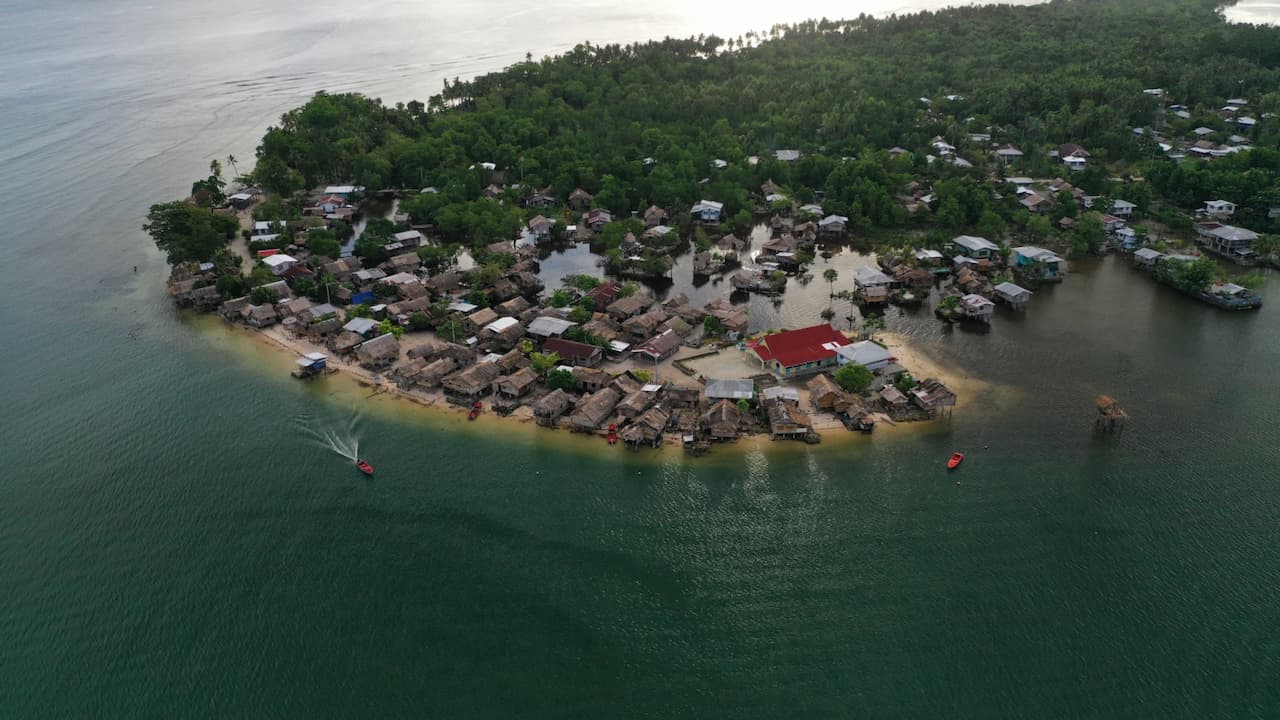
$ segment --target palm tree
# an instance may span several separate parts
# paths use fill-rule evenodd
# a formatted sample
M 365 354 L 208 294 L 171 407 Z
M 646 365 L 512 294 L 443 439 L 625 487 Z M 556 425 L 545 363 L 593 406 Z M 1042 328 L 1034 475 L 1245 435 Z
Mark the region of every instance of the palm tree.
M 823 277 L 829 284 L 830 293 L 829 297 L 834 297 L 834 283 L 839 277 L 838 271 L 834 268 L 828 268 L 823 273 Z
M 226 159 L 227 163 L 233 168 L 233 173 L 238 177 L 239 175 L 236 158 L 233 154 L 229 154 Z

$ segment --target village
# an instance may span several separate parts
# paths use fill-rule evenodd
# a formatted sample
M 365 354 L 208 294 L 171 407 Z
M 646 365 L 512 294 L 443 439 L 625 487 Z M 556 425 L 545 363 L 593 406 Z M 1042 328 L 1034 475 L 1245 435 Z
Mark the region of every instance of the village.
M 938 378 L 916 379 L 872 333 L 845 333 L 825 321 L 793 330 L 750 333 L 748 309 L 725 296 L 695 308 L 682 293 L 661 301 L 636 284 L 577 275 L 550 293 L 538 276 L 537 234 L 544 224 L 538 215 L 519 240 L 486 248 L 489 258 L 500 257 L 505 273 L 483 277 L 451 267 L 433 275 L 423 270 L 417 250 L 429 242 L 421 229 L 402 230 L 386 248 L 387 261 L 367 269 L 355 255 L 335 260 L 311 255 L 297 237 L 285 251 L 265 251 L 259 262 L 277 278 L 254 288 L 251 294 L 223 301 L 217 289 L 213 264 L 176 266 L 169 289 L 179 303 L 261 332 L 298 355 L 295 377 L 308 378 L 357 367 L 367 383 L 385 385 L 421 402 L 455 407 L 474 416 L 482 411 L 581 433 L 593 433 L 632 448 L 678 443 L 694 454 L 750 434 L 815 443 L 828 431 L 869 433 L 878 425 L 946 418 L 958 399 Z M 357 187 L 332 185 L 316 194 L 304 217 L 352 218 Z M 791 228 L 776 222 L 777 238 L 762 249 L 761 264 L 767 267 L 778 250 L 817 238 L 818 226 Z M 881 283 L 880 274 L 855 280 L 859 296 L 874 304 L 897 290 L 897 282 Z M 716 272 L 738 265 L 723 262 L 725 255 L 749 250 L 746 243 L 728 235 L 717 238 Z M 297 290 L 317 277 L 333 278 L 320 303 Z M 279 229 L 279 224 L 246 220 L 250 243 Z M 646 214 L 656 229 L 669 215 L 652 207 Z M 590 228 L 603 211 L 586 210 L 581 227 Z M 258 198 L 250 191 L 231 198 L 250 207 Z M 695 219 L 713 220 L 705 203 L 693 211 Z M 823 229 L 839 224 L 839 219 L 824 218 Z M 668 232 L 644 233 L 658 239 Z
M 764 241 L 731 230 L 724 203 L 705 198 L 685 208 L 648 207 L 618 218 L 580 186 L 568 194 L 509 182 L 493 162 L 471 166 L 489 183 L 480 196 L 487 202 L 519 206 L 527 219 L 514 238 L 475 249 L 467 269 L 442 253 L 433 225 L 391 210 L 394 233 L 357 253 L 354 237 L 316 252 L 321 234 L 360 222 L 371 200 L 396 208 L 402 198 L 440 193 L 435 187 L 370 191 L 357 185 L 332 185 L 289 199 L 299 207 L 293 219 L 259 216 L 267 196 L 252 187 L 231 194 L 218 212 L 236 216 L 245 236 L 232 245 L 257 278 L 239 296 L 227 297 L 226 268 L 210 262 L 175 264 L 168 289 L 178 303 L 261 331 L 300 355 L 295 375 L 305 379 L 346 367 L 362 369 L 364 380 L 429 404 L 452 405 L 474 417 L 482 411 L 601 437 L 633 448 L 678 443 L 694 454 L 749 434 L 818 443 L 824 431 L 870 432 L 878 425 L 946 418 L 958 398 L 938 377 L 918 378 L 877 336 L 886 306 L 916 307 L 926 303 L 946 323 L 991 323 L 998 303 L 1024 311 L 1039 288 L 1068 277 L 1066 238 L 1086 238 L 1087 254 L 1124 253 L 1136 268 L 1204 302 L 1226 309 L 1257 309 L 1262 297 L 1199 262 L 1209 256 L 1244 266 L 1256 264 L 1257 232 L 1232 225 L 1236 204 L 1212 199 L 1195 212 L 1193 241 L 1141 220 L 1141 205 L 1123 198 L 1087 194 L 1065 179 L 1086 171 L 1092 155 L 1078 144 L 1063 144 L 1047 154 L 1056 176 L 1042 180 L 1009 173 L 1028 165 L 1018 147 L 975 132 L 957 146 L 935 136 L 925 160 L 960 167 L 989 166 L 989 193 L 997 200 L 1012 196 L 1026 219 L 1053 215 L 1051 232 L 1031 233 L 1043 243 L 1010 246 L 1008 232 L 996 239 L 961 233 L 942 243 L 912 232 L 874 252 L 875 265 L 857 266 L 849 279 L 825 270 L 832 298 L 850 302 L 849 331 L 835 329 L 833 307 L 802 328 L 753 328 L 746 300 L 753 293 L 781 299 L 793 279 L 807 284 L 816 257 L 853 236 L 849 217 L 825 211 L 822 191 L 799 201 L 770 178 L 753 195 L 752 222 L 766 231 Z M 683 292 L 661 297 L 639 282 L 670 277 L 674 258 L 690 247 L 693 277 L 725 279 L 728 292 L 696 307 Z M 1189 155 L 1206 161 L 1251 149 L 1240 135 L 1215 145 L 1218 133 L 1195 130 L 1181 143 L 1154 134 L 1155 146 L 1180 163 Z M 539 273 L 548 248 L 590 244 L 600 271 L 565 277 L 561 287 L 546 287 Z M 907 213 L 928 212 L 938 203 L 929 185 L 912 180 L 896 200 Z M 1250 119 L 1243 100 L 1231 100 L 1221 116 L 1234 124 Z M 800 150 L 775 150 L 774 162 L 796 163 Z M 1141 189 L 1142 178 L 1113 178 L 1112 187 Z M 723 171 L 730 162 L 714 158 L 709 171 Z M 855 306 L 864 326 L 854 331 Z M 895 146 L 889 157 L 910 153 Z

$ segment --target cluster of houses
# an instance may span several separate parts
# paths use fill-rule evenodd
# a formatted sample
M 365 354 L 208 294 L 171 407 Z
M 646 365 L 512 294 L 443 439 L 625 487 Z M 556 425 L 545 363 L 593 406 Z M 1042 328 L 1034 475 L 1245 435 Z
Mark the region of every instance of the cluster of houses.
M 1155 129 L 1147 128 L 1132 128 L 1135 137 L 1149 137 L 1166 157 L 1179 162 L 1192 158 L 1211 160 L 1254 149 L 1248 135 L 1259 125 L 1260 119 L 1250 111 L 1248 101 L 1243 98 L 1230 98 L 1222 108 L 1201 113 L 1202 122 L 1208 116 L 1212 116 L 1208 121 L 1221 127 L 1198 126 L 1180 137 L 1174 137 Z M 1148 95 L 1159 98 L 1165 106 L 1165 118 L 1170 124 L 1185 123 L 1194 119 L 1193 109 L 1181 104 L 1173 103 L 1161 88 L 1143 90 Z

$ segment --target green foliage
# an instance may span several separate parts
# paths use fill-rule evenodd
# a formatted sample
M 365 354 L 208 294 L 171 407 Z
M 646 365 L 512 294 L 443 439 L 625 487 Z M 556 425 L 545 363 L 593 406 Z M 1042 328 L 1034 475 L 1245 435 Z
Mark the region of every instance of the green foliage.
M 248 277 L 248 283 L 249 287 L 256 287 L 261 285 L 273 283 L 280 279 L 266 266 L 262 264 L 258 264 L 252 268 Z
M 397 226 L 391 221 L 384 218 L 372 218 L 366 224 L 365 228 L 355 243 L 354 254 L 369 261 L 366 265 L 379 263 L 385 260 L 385 256 L 382 250 L 383 246 L 393 241 L 394 235 L 398 230 Z
M 635 378 L 637 380 L 642 383 L 648 383 L 652 378 L 651 374 L 648 370 L 637 369 L 630 372 Z
M 751 409 L 750 403 L 745 399 L 739 399 L 736 404 L 739 411 L 740 415 L 745 416 L 749 414 Z
M 1095 212 L 1089 212 L 1081 216 L 1078 220 L 1070 242 L 1070 255 L 1075 256 L 1098 252 L 1106 241 L 1105 227 L 1099 213 Z
M 412 313 L 408 318 L 409 329 L 413 331 L 423 331 L 431 329 L 433 325 L 432 319 L 424 312 L 418 311 Z
M 326 230 L 312 230 L 307 233 L 307 247 L 313 254 L 335 259 L 341 254 L 341 246 L 333 232 Z
M 438 273 L 443 269 L 452 265 L 460 250 L 460 246 L 456 244 L 443 245 L 427 244 L 417 249 L 417 254 L 424 267 L 432 274 Z
M 1157 267 L 1157 272 L 1164 279 L 1179 289 L 1192 293 L 1205 291 L 1212 283 L 1219 272 L 1217 264 L 1211 259 L 1207 257 L 1200 257 L 1193 261 L 1174 259 L 1164 259 Z
M 575 392 L 578 388 L 578 383 L 569 370 L 553 370 L 546 375 L 546 382 L 547 386 L 553 389 L 561 389 L 567 392 Z
M 568 315 L 568 319 L 572 322 L 580 324 L 584 324 L 591 321 L 593 315 L 592 311 L 583 306 L 579 305 L 573 308 Z
M 548 305 L 555 308 L 562 308 L 568 306 L 574 297 L 567 291 L 559 289 L 554 291 L 548 300 Z
M 1266 281 L 1266 276 L 1259 272 L 1252 272 L 1247 274 L 1234 278 L 1233 282 L 1243 287 L 1253 290 L 1260 288 Z
M 218 277 L 216 287 L 221 297 L 228 299 L 239 297 L 244 295 L 247 289 L 247 285 L 243 277 L 237 274 L 225 274 Z
M 838 368 L 833 376 L 834 382 L 847 392 L 860 393 L 866 390 L 874 380 L 874 374 L 864 366 L 856 363 L 849 363 Z
M 1226 127 L 1209 112 L 1229 96 L 1255 97 L 1259 113 L 1280 111 L 1280 29 L 1225 22 L 1208 0 L 1051 2 L 1027 8 L 990 5 L 890 17 L 804 22 L 736 46 L 716 37 L 665 40 L 627 46 L 583 44 L 555 58 L 519 62 L 471 81 L 454 81 L 427 101 L 389 107 L 360 95 L 319 93 L 267 131 L 258 150 L 255 181 L 282 196 L 329 181 L 354 182 L 370 187 L 435 185 L 441 192 L 407 197 L 400 207 L 418 222 L 432 222 L 444 239 L 475 247 L 511 238 L 527 218 L 509 188 L 500 203 L 481 196 L 495 176 L 474 166 L 487 161 L 526 186 L 583 187 L 596 193 L 596 204 L 624 217 L 653 203 L 679 213 L 703 197 L 725 202 L 726 224 L 739 234 L 751 229 L 750 208 L 762 182 L 770 178 L 800 200 L 824 191 L 826 211 L 847 215 L 855 232 L 908 222 L 897 197 L 913 179 L 937 195 L 932 208 L 916 213 L 914 222 L 937 225 L 953 234 L 974 229 L 996 241 L 1019 208 L 1013 192 L 994 191 L 984 175 L 997 162 L 986 146 L 966 143 L 965 133 L 995 127 L 998 142 L 1017 143 L 1026 155 L 1017 170 L 1042 177 L 1057 169 L 1044 156 L 1057 142 L 1080 142 L 1093 154 L 1088 168 L 1070 176 L 1074 185 L 1091 194 L 1114 194 L 1110 175 L 1125 168 L 1148 177 L 1151 194 L 1139 182 L 1122 193 L 1150 214 L 1169 206 L 1189 209 L 1218 196 L 1239 203 L 1239 223 L 1261 228 L 1278 189 L 1280 132 L 1264 121 L 1251 133 L 1256 150 L 1202 162 L 1170 163 L 1129 129 L 1154 124 L 1164 106 L 1140 90 L 1155 84 L 1207 117 L 1192 120 Z M 972 169 L 924 159 L 936 134 L 958 145 Z M 922 111 L 917 98 L 954 94 L 972 98 Z M 800 148 L 803 156 L 795 165 L 774 161 L 769 151 L 782 147 Z M 626 219 L 607 231 L 601 245 L 612 249 L 633 223 Z M 1166 223 L 1174 232 L 1190 228 L 1185 212 L 1170 212 Z M 361 257 L 381 259 L 373 237 L 358 248 Z M 707 163 L 718 156 L 731 161 L 725 170 L 707 174 Z M 1095 245 L 1087 236 L 1073 236 L 1072 246 L 1085 253 Z M 1073 212 L 1063 199 L 1048 216 L 1055 221 Z M 1048 234 L 1040 220 L 1027 220 L 1028 231 L 1038 238 Z M 656 257 L 637 270 L 664 275 Z M 884 149 L 897 145 L 910 151 L 893 160 Z M 1174 120 L 1170 137 L 1195 126 Z M 763 158 L 755 167 L 739 160 L 750 154 Z
M 481 308 L 490 306 L 490 298 L 488 293 L 482 289 L 475 289 L 466 295 L 466 301 Z
M 405 331 L 405 329 L 397 324 L 392 323 L 389 319 L 383 319 L 378 326 L 378 331 L 380 335 L 389 333 L 394 335 L 398 339 L 402 337 Z
M 469 335 L 464 324 L 460 321 L 452 318 L 448 318 L 437 323 L 436 333 L 439 338 L 450 342 L 460 342 L 466 340 Z
M 572 274 L 563 277 L 563 284 L 574 288 L 582 292 L 588 292 L 602 284 L 602 280 L 593 276 L 582 274 Z
M 898 372 L 893 378 L 892 382 L 893 386 L 901 392 L 905 393 L 912 389 L 917 385 L 917 381 L 907 372 Z
M 216 213 L 206 207 L 179 202 L 171 202 L 152 205 L 142 229 L 150 234 L 158 249 L 166 253 L 168 261 L 172 264 L 189 261 L 202 262 L 211 260 L 239 230 L 239 224 L 235 217 Z
M 546 353 L 538 352 L 533 352 L 529 354 L 531 367 L 539 377 L 544 377 L 553 369 L 559 365 L 561 358 L 557 353 L 553 352 Z
M 250 294 L 250 302 L 255 305 L 274 304 L 279 299 L 277 292 L 273 289 L 264 286 L 254 287 Z
M 347 312 L 348 317 L 361 318 L 371 318 L 373 313 L 372 312 L 371 305 L 367 303 L 361 303 L 361 304 L 349 306 Z
M 706 315 L 703 319 L 703 326 L 705 335 L 712 337 L 718 337 L 724 334 L 724 327 L 722 321 L 718 318 L 712 315 Z

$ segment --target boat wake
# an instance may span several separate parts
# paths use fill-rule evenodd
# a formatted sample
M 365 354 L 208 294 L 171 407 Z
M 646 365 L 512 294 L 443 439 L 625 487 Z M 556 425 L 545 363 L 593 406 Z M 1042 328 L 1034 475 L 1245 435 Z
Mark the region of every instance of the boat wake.
M 359 425 L 360 415 L 355 412 L 345 418 L 335 418 L 329 421 L 305 417 L 295 418 L 304 436 L 317 445 L 327 449 L 354 463 L 359 458 Z

